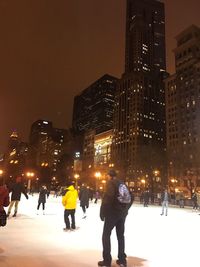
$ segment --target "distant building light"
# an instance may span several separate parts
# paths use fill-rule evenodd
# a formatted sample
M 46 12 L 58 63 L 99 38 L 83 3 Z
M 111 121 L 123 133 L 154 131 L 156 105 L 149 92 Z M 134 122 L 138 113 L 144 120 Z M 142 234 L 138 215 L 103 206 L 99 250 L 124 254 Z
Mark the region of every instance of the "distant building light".
M 48 124 L 48 122 L 47 121 L 43 121 L 43 124 Z
M 80 152 L 75 152 L 75 158 L 80 158 Z

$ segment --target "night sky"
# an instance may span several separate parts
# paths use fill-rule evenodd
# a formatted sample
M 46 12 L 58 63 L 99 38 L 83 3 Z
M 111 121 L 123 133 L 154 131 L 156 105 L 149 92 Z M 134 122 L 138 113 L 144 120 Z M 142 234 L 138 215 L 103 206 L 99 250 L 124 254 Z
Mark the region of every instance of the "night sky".
M 55 127 L 66 128 L 71 126 L 73 98 L 94 81 L 106 73 L 120 77 L 124 69 L 125 20 L 126 0 L 0 0 L 0 153 L 4 152 L 7 145 L 8 138 L 13 129 L 17 130 L 21 139 L 27 142 L 31 124 L 38 119 L 51 120 Z M 166 17 L 167 64 L 169 73 L 174 71 L 174 63 L 172 50 L 175 46 L 175 36 L 186 27 L 192 24 L 200 25 L 200 0 L 165 0 Z

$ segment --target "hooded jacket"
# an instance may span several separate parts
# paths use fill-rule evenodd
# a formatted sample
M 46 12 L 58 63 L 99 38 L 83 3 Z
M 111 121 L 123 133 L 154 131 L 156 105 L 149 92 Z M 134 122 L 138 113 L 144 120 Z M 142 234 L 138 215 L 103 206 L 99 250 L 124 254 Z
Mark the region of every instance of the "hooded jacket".
M 75 189 L 73 185 L 72 185 L 68 187 L 67 190 L 66 194 L 62 197 L 62 203 L 66 210 L 67 209 L 72 210 L 72 209 L 76 209 L 77 201 L 78 197 L 78 193 L 76 189 Z
M 9 204 L 10 203 L 9 198 L 9 192 L 6 186 L 0 186 L 0 210 L 4 210 L 3 206 L 4 207 L 7 207 Z
M 12 186 L 11 190 L 12 194 L 11 195 L 11 201 L 20 201 L 21 197 L 22 192 L 28 200 L 28 196 L 25 189 L 24 185 L 19 181 L 18 181 Z

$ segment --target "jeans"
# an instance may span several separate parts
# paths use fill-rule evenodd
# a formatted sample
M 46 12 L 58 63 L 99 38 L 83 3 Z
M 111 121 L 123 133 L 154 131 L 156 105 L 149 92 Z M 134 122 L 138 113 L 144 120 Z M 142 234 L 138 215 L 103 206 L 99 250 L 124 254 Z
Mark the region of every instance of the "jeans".
M 168 212 L 168 201 L 163 201 L 162 204 L 162 216 L 164 213 L 164 208 L 166 208 L 165 213 L 166 216 Z
M 13 205 L 15 205 L 14 213 L 17 214 L 19 201 L 17 200 L 13 200 L 15 201 L 11 201 L 8 211 L 8 214 L 10 214 L 12 209 Z
M 70 209 L 65 209 L 64 214 L 64 219 L 66 226 L 67 229 L 71 229 L 70 228 L 74 229 L 76 228 L 75 223 L 75 209 L 68 210 Z M 69 214 L 71 217 L 71 227 L 70 225 Z
M 118 258 L 121 264 L 122 263 L 126 263 L 126 255 L 124 251 L 125 247 L 124 232 L 125 227 L 124 226 L 126 218 L 126 215 L 125 217 L 117 218 L 106 217 L 105 220 L 104 225 L 102 238 L 103 248 L 103 259 L 106 264 L 110 265 L 112 260 L 111 253 L 111 244 L 110 239 L 111 233 L 114 227 L 116 227 L 116 232 L 118 243 Z
M 45 210 L 45 203 L 39 202 L 37 208 L 38 211 L 40 206 L 42 203 L 43 210 Z

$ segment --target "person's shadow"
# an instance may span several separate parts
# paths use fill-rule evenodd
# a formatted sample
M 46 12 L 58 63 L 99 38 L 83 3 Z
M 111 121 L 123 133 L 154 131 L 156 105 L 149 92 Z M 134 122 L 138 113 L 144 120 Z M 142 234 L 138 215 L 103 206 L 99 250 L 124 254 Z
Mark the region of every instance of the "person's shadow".
M 130 267 L 149 267 L 146 265 L 147 261 L 148 260 L 140 258 L 136 257 L 127 257 L 127 263 L 129 264 L 126 264 Z M 113 265 L 113 267 L 119 266 L 117 265 Z

